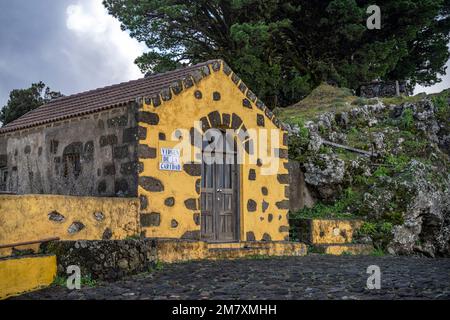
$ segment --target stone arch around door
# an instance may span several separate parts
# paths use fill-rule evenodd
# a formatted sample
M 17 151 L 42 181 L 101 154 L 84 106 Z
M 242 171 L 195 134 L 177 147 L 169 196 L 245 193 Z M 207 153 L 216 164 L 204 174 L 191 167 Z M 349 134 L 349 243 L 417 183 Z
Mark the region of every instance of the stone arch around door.
M 200 239 L 200 218 L 201 164 L 196 162 L 192 163 L 182 163 L 181 173 L 168 174 L 158 171 L 159 154 L 161 146 L 170 147 L 176 145 L 167 137 L 178 128 L 186 129 L 192 136 L 196 133 L 200 135 L 210 128 L 234 129 L 243 139 L 243 146 L 241 154 L 246 157 L 255 151 L 253 159 L 256 164 L 244 164 L 241 172 L 242 184 L 245 193 L 241 198 L 242 214 L 245 218 L 240 235 L 240 240 L 266 240 L 281 241 L 287 237 L 288 231 L 287 209 L 288 197 L 286 191 L 288 187 L 287 170 L 287 134 L 284 127 L 270 111 L 223 62 L 219 61 L 202 69 L 200 77 L 189 77 L 186 81 L 182 80 L 176 88 L 169 89 L 159 95 L 139 98 L 137 102 L 139 110 L 139 137 L 140 149 L 154 148 L 151 157 L 139 157 L 140 166 L 138 194 L 141 198 L 141 226 L 147 237 Z M 280 131 L 279 146 L 279 161 L 276 173 L 269 176 L 261 174 L 268 164 L 264 160 L 257 162 L 256 142 L 247 137 L 247 132 L 255 128 L 263 128 Z M 200 120 L 201 124 L 186 126 L 190 121 Z
M 233 130 L 235 136 L 233 140 L 235 153 L 233 157 L 235 162 L 232 165 L 227 163 L 208 165 L 202 162 L 189 164 L 184 166 L 185 169 L 192 170 L 192 166 L 196 166 L 201 178 L 196 181 L 196 189 L 199 189 L 199 197 L 198 201 L 200 214 L 200 238 L 204 240 L 215 241 L 240 241 L 241 227 L 244 218 L 241 213 L 241 198 L 242 192 L 240 183 L 242 170 L 240 165 L 237 161 L 237 147 L 244 151 L 250 155 L 254 153 L 254 147 L 255 143 L 248 133 L 245 125 L 238 114 L 214 111 L 205 116 L 200 119 L 201 128 L 197 129 L 192 127 L 190 130 L 190 140 L 192 145 L 200 151 L 203 159 L 203 146 L 202 142 L 206 132 L 211 129 L 217 129 L 222 131 L 223 137 L 225 137 L 225 130 Z M 201 141 L 194 138 L 196 137 L 202 137 Z M 193 203 L 194 199 L 188 199 Z M 218 178 L 223 175 L 223 179 Z

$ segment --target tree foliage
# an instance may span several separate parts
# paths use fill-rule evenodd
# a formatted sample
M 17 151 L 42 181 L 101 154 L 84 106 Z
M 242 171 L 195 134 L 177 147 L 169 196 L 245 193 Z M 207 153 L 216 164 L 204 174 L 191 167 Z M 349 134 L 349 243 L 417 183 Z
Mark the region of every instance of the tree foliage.
M 56 98 L 63 96 L 60 92 L 53 91 L 41 81 L 40 82 L 32 84 L 30 88 L 22 89 L 15 89 L 10 92 L 8 103 L 0 110 L 0 121 L 5 125 L 20 117 L 26 113 Z
M 142 71 L 153 73 L 172 69 L 187 63 L 194 63 L 214 58 L 223 58 L 258 95 L 262 96 L 269 105 L 286 105 L 298 100 L 323 80 L 356 89 L 361 83 L 376 79 L 410 80 L 412 84 L 431 85 L 439 81 L 439 74 L 445 72 L 445 64 L 449 57 L 447 45 L 449 41 L 450 20 L 449 16 L 450 0 L 380 0 L 376 3 L 381 7 L 382 25 L 381 30 L 370 30 L 366 28 L 367 8 L 373 1 L 361 0 L 177 0 L 104 0 L 104 5 L 112 15 L 121 21 L 123 29 L 129 31 L 132 36 L 146 44 L 150 50 L 135 61 Z

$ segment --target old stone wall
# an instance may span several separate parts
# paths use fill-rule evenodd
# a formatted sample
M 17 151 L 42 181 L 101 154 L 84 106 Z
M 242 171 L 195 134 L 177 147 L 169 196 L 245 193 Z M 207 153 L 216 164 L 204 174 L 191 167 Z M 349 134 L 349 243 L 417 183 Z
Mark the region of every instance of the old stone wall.
M 412 94 L 411 89 L 405 81 L 398 81 L 400 82 L 392 81 L 374 81 L 360 86 L 357 93 L 359 97 L 360 96 L 365 98 L 386 97 L 394 97 L 398 95 L 407 95 L 407 96 Z
M 0 244 L 11 244 L 21 242 L 40 240 L 54 237 L 58 237 L 63 240 L 70 240 L 89 239 L 93 240 L 106 239 L 122 239 L 138 235 L 140 231 L 138 216 L 139 202 L 137 198 L 114 198 L 62 196 L 56 195 L 0 195 Z M 11 254 L 11 249 L 0 249 L 0 256 Z M 22 250 L 27 247 L 17 247 Z
M 58 274 L 65 277 L 67 276 L 66 270 L 68 266 L 75 265 L 80 267 L 81 277 L 90 277 L 94 279 L 109 280 L 117 280 L 125 276 L 136 274 L 142 272 L 148 272 L 157 260 L 155 243 L 151 240 L 144 240 L 98 241 L 62 241 L 46 244 L 41 246 L 41 250 L 45 252 L 57 255 L 57 266 Z
M 3 189 L 21 194 L 50 194 L 92 196 L 136 196 L 137 188 L 137 174 L 138 168 L 136 160 L 137 144 L 137 129 L 135 104 L 131 104 L 127 107 L 116 108 L 103 112 L 6 134 L 0 135 L 0 166 L 6 167 L 7 179 Z

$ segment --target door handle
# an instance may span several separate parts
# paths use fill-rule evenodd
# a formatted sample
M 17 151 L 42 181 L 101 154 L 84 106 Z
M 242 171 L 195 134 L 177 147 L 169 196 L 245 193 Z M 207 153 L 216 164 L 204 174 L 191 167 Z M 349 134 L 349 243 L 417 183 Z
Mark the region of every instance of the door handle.
M 223 192 L 223 190 L 222 189 L 218 189 L 215 191 L 219 192 Z

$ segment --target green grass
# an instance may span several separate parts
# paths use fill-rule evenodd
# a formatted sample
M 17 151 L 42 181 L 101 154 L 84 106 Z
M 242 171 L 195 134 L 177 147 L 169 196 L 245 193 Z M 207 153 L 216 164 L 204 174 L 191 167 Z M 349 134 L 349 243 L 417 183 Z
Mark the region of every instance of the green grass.
M 314 207 L 310 208 L 305 208 L 295 214 L 291 215 L 291 219 L 314 218 L 353 218 L 356 216 L 349 211 L 350 207 L 358 201 L 361 195 L 360 193 L 355 191 L 350 187 L 344 190 L 342 197 L 331 204 L 326 204 L 319 202 Z
M 322 84 L 314 89 L 306 98 L 295 104 L 289 107 L 280 109 L 278 117 L 282 120 L 293 124 L 297 119 L 310 120 L 323 113 L 329 111 L 340 112 L 349 110 L 356 106 L 351 104 L 356 101 L 358 98 L 354 96 L 350 90 L 346 88 L 339 88 L 326 84 Z
M 155 261 L 157 262 L 152 266 L 149 268 L 149 272 L 151 273 L 153 272 L 162 271 L 164 268 L 165 267 L 163 262 L 159 261 Z
M 373 256 L 378 256 L 376 257 L 384 256 L 386 255 L 385 251 L 383 249 L 379 248 L 374 248 L 374 249 L 371 254 Z
M 135 235 L 128 236 L 123 240 L 140 240 L 141 238 L 139 234 L 133 234 Z
M 81 277 L 81 286 L 94 287 L 97 285 L 97 281 L 93 279 L 92 279 L 91 275 L 89 275 L 87 276 Z M 54 286 L 58 286 L 65 287 L 67 286 L 67 277 L 59 275 L 57 275 L 54 280 L 53 283 Z

